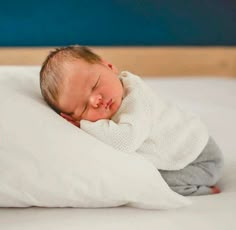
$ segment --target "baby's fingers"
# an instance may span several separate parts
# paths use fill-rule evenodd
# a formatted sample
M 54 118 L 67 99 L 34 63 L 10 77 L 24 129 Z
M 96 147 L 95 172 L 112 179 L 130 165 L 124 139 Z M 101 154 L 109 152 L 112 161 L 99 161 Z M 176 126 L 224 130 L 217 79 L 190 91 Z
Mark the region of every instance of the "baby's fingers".
M 60 113 L 61 116 L 69 122 L 74 125 L 78 127 L 80 127 L 80 122 L 79 121 L 75 121 L 72 117 L 66 114 L 62 113 Z
M 62 113 L 60 113 L 61 116 L 68 121 L 73 121 L 73 118 L 70 116 L 66 114 Z
M 69 121 L 70 123 L 78 127 L 80 127 L 80 122 L 76 121 Z

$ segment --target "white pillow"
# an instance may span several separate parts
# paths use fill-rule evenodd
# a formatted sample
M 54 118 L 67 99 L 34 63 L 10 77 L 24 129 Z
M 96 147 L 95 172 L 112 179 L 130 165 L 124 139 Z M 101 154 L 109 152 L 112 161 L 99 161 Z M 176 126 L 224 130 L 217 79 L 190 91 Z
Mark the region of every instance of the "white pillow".
M 172 191 L 166 184 L 152 164 L 136 153 L 128 154 L 118 151 L 90 136 L 67 122 L 48 107 L 41 97 L 39 87 L 38 67 L 0 67 L 0 74 L 0 199 L 0 207 L 24 207 L 33 206 L 56 207 L 111 207 L 123 205 L 145 208 L 163 209 L 180 207 L 189 204 L 189 200 Z

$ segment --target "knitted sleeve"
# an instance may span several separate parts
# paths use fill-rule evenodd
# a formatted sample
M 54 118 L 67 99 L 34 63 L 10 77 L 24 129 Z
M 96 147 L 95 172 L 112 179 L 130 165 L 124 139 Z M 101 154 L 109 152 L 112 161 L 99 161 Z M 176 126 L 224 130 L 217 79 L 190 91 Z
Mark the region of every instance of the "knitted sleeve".
M 80 128 L 89 134 L 97 138 L 103 142 L 112 146 L 115 148 L 125 152 L 133 152 L 137 150 L 143 143 L 149 135 L 151 127 L 150 102 L 148 104 L 147 98 L 143 95 L 141 90 L 136 87 L 133 88 L 131 87 L 127 96 L 125 97 L 119 110 L 112 120 L 108 120 L 104 119 L 92 122 L 85 120 L 80 121 Z

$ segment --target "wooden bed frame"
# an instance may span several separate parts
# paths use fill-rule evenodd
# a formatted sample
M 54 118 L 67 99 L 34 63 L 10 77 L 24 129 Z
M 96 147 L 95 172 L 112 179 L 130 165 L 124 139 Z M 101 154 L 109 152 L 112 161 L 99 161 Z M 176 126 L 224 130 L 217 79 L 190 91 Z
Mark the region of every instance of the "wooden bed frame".
M 159 47 L 153 46 L 155 47 L 89 47 L 91 48 L 107 60 L 114 64 L 121 70 L 128 70 L 138 74 L 141 76 L 217 76 L 236 77 L 236 47 Z M 0 65 L 41 65 L 49 51 L 54 49 L 54 47 L 30 47 L 26 48 L 12 47 L 7 48 L 0 48 Z

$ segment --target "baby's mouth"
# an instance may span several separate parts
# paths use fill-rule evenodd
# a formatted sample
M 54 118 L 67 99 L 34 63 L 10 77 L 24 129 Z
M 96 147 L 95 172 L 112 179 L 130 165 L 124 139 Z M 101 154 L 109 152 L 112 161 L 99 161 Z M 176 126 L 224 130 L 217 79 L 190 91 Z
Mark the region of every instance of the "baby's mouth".
M 107 103 L 105 107 L 106 110 L 109 110 L 111 105 L 112 105 L 113 101 L 111 98 Z

